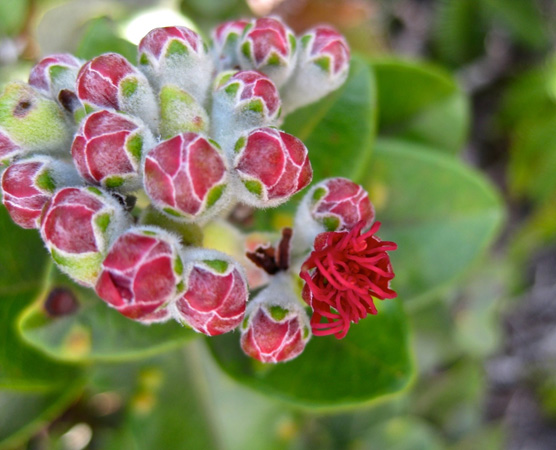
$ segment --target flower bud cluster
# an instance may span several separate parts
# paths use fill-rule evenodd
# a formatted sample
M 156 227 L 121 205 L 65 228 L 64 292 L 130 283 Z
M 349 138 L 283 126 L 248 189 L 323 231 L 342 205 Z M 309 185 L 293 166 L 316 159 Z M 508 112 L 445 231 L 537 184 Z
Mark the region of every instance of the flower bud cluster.
M 246 353 L 264 362 L 286 361 L 300 354 L 311 335 L 309 321 L 291 281 L 289 244 L 292 236 L 286 232 L 277 247 L 252 257 L 272 276 L 269 285 L 246 307 L 249 294 L 244 268 L 236 260 L 220 251 L 205 249 L 191 236 L 212 220 L 225 215 L 239 202 L 258 209 L 278 206 L 309 185 L 312 171 L 307 148 L 298 138 L 278 129 L 286 113 L 315 101 L 343 84 L 349 70 L 349 49 L 343 37 L 329 27 L 317 27 L 298 37 L 278 18 L 224 22 L 213 31 L 211 45 L 206 45 L 195 31 L 180 26 L 153 29 L 139 42 L 136 66 L 117 53 L 105 53 L 86 62 L 66 53 L 44 57 L 31 71 L 28 83 L 10 82 L 0 96 L 0 160 L 2 200 L 13 220 L 24 228 L 37 228 L 57 267 L 79 283 L 94 289 L 100 298 L 123 315 L 146 324 L 172 319 L 210 336 L 241 328 L 241 345 Z M 326 229 L 349 229 L 362 220 L 369 225 L 374 215 L 365 193 L 344 181 L 334 181 L 311 191 L 311 201 L 303 205 L 312 221 Z

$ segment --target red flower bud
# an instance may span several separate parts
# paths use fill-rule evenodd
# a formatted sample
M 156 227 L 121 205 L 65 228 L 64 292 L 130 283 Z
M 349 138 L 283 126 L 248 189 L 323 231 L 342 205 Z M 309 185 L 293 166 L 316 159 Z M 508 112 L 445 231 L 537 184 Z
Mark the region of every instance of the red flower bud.
M 10 162 L 18 156 L 23 153 L 21 147 L 17 145 L 5 134 L 0 131 L 0 165 L 9 165 Z
M 139 172 L 142 154 L 154 145 L 155 140 L 148 128 L 137 119 L 130 116 L 105 110 L 101 110 L 86 117 L 74 139 L 71 150 L 75 165 L 81 174 L 88 182 L 101 185 L 108 188 L 119 188 L 127 190 L 134 190 L 140 187 L 141 181 Z
M 184 254 L 189 261 L 186 265 L 185 272 L 185 282 L 188 290 L 173 304 L 174 316 L 178 321 L 190 326 L 196 331 L 211 336 L 226 333 L 236 328 L 242 322 L 248 296 L 248 289 L 244 274 L 237 263 L 224 254 L 213 250 L 201 249 Z
M 279 89 L 286 82 L 292 71 L 295 63 L 296 41 L 294 34 L 283 22 L 275 18 L 261 18 L 255 20 L 246 26 L 239 45 L 239 59 L 241 68 L 245 70 L 254 69 L 262 72 L 269 76 Z
M 42 59 L 32 68 L 29 78 L 29 84 L 44 94 L 52 97 L 57 100 L 59 92 L 63 89 L 75 90 L 75 83 L 78 72 L 83 62 L 71 54 L 63 53 L 50 55 Z
M 238 42 L 243 33 L 245 28 L 250 22 L 246 20 L 235 20 L 222 23 L 213 30 L 212 34 L 212 51 L 218 72 L 231 69 L 238 64 Z
M 65 184 L 78 183 L 78 177 L 72 165 L 61 161 L 57 161 L 47 156 L 37 156 L 24 160 L 16 161 L 3 172 L 1 184 L 3 195 L 2 200 L 14 222 L 24 228 L 39 228 L 43 207 L 52 196 L 56 188 Z
M 54 260 L 61 269 L 77 281 L 87 286 L 93 286 L 98 276 L 102 260 L 113 237 L 127 227 L 129 221 L 121 205 L 108 194 L 94 187 L 86 188 L 64 188 L 56 192 L 51 200 L 47 203 L 41 223 L 41 235 Z
M 221 199 L 227 184 L 227 170 L 224 158 L 214 143 L 195 133 L 184 133 L 161 143 L 148 153 L 144 167 L 144 183 L 146 192 L 152 200 L 154 206 L 172 217 L 187 220 L 195 220 L 201 216 L 205 218 L 219 210 L 215 206 L 224 204 Z
M 312 171 L 308 156 L 307 149 L 301 141 L 293 136 L 272 128 L 260 128 L 239 139 L 235 146 L 236 155 L 234 161 L 234 167 L 241 183 L 239 196 L 243 202 L 258 207 L 276 206 L 286 201 L 293 195 L 308 185 L 312 177 Z
M 213 68 L 211 59 L 200 36 L 194 31 L 182 26 L 174 27 L 156 28 L 150 31 L 141 41 L 138 46 L 139 58 L 139 66 L 144 72 L 155 87 L 160 88 L 167 84 L 172 84 L 192 95 L 202 106 L 210 84 Z
M 212 128 L 216 140 L 226 149 L 231 147 L 242 132 L 255 128 L 274 125 L 280 115 L 281 105 L 279 93 L 273 82 L 267 76 L 255 71 L 241 71 L 239 72 L 223 72 L 217 79 L 215 83 L 215 90 L 213 95 Z
M 124 233 L 114 242 L 102 264 L 102 270 L 95 289 L 98 295 L 110 305 L 129 318 L 148 321 L 158 316 L 160 310 L 168 306 L 183 290 L 183 263 L 179 253 L 180 245 L 177 239 L 163 230 L 155 227 L 138 227 L 130 229 Z
M 298 356 L 304 349 L 311 336 L 307 315 L 295 297 L 288 274 L 280 274 L 273 279 L 270 285 L 248 304 L 245 318 L 241 327 L 241 347 L 246 354 L 265 363 L 285 362 Z
M 361 221 L 349 231 L 320 233 L 315 239 L 314 250 L 302 266 L 300 277 L 306 282 L 302 294 L 304 299 L 313 309 L 311 323 L 313 334 L 319 336 L 334 334 L 339 340 L 346 336 L 352 321 L 356 323 L 369 314 L 378 314 L 372 297 L 382 299 L 396 298 L 396 293 L 390 289 L 390 282 L 394 275 L 387 251 L 392 251 L 398 247 L 395 243 L 381 240 L 374 235 L 380 227 L 380 222 L 376 222 L 368 231 L 362 233 L 365 222 Z M 321 323 L 322 317 L 326 321 Z
M 123 111 L 138 116 L 152 127 L 156 125 L 158 112 L 155 97 L 145 76 L 133 66 L 121 55 L 114 53 L 106 53 L 87 62 L 80 70 L 77 79 L 77 95 L 87 109 L 113 109 Z
M 349 70 L 350 51 L 346 40 L 340 33 L 328 26 L 318 26 L 309 31 L 300 39 L 301 46 L 295 72 L 285 89 L 283 101 L 286 111 L 289 112 L 297 108 L 311 103 L 321 98 L 340 87 L 346 80 Z

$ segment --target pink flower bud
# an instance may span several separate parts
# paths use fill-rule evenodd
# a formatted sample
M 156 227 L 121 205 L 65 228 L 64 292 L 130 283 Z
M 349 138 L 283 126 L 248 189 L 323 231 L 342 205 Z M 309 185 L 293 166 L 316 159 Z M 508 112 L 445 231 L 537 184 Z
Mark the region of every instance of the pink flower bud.
M 280 114 L 281 106 L 280 97 L 277 89 L 273 82 L 266 76 L 256 71 L 242 71 L 238 72 L 224 72 L 216 79 L 213 97 L 212 122 L 213 137 L 226 149 L 231 147 L 242 132 L 259 127 L 275 125 Z
M 185 289 L 182 279 L 184 266 L 179 253 L 180 245 L 178 239 L 158 227 L 134 227 L 124 233 L 114 242 L 102 264 L 102 270 L 95 288 L 97 294 L 111 306 L 127 317 L 134 319 L 151 321 L 159 315 L 164 316 L 160 311 L 166 308 Z
M 297 108 L 314 102 L 340 87 L 345 81 L 348 75 L 349 69 L 350 51 L 347 42 L 343 36 L 334 29 L 328 26 L 318 26 L 307 32 L 300 40 L 301 45 L 296 69 L 289 83 L 284 90 L 284 103 L 286 111 L 289 112 Z
M 225 203 L 222 198 L 226 187 L 228 174 L 224 158 L 214 142 L 210 142 L 199 134 L 193 133 L 183 133 L 159 144 L 147 154 L 144 165 L 144 184 L 146 192 L 151 199 L 154 206 L 174 218 L 191 221 L 201 218 L 206 218 L 219 211 L 219 207 Z
M 245 277 L 239 265 L 228 256 L 215 250 L 199 249 L 195 250 L 186 250 L 185 257 L 188 261 L 185 268 L 185 283 L 188 290 L 172 306 L 175 319 L 190 326 L 196 331 L 211 336 L 226 333 L 236 328 L 241 322 L 244 316 L 248 293 L 248 289 Z
M 203 104 L 210 84 L 213 70 L 212 61 L 200 36 L 186 27 L 176 26 L 176 27 L 154 28 L 141 41 L 138 46 L 139 58 L 139 66 L 147 76 L 153 85 L 158 89 L 167 84 L 172 84 L 184 90 L 195 98 L 199 104 Z
M 94 286 L 99 274 L 102 261 L 112 239 L 128 226 L 129 220 L 122 207 L 117 201 L 108 194 L 95 187 L 79 188 L 68 187 L 57 191 L 52 198 L 46 205 L 41 223 L 41 235 L 54 260 L 63 271 L 80 283 L 86 286 Z
M 163 308 L 157 310 L 154 312 L 141 317 L 136 319 L 135 320 L 145 325 L 150 325 L 156 323 L 164 323 L 173 318 L 168 308 Z
M 235 146 L 236 155 L 234 161 L 234 168 L 241 183 L 238 188 L 241 201 L 256 207 L 267 207 L 276 206 L 286 201 L 293 195 L 308 185 L 312 177 L 312 171 L 308 156 L 307 149 L 301 141 L 293 136 L 272 128 L 261 128 L 239 138 Z
M 3 195 L 3 202 L 15 223 L 24 228 L 39 228 L 43 207 L 52 196 L 56 188 L 69 184 L 78 184 L 79 178 L 72 165 L 46 156 L 37 156 L 29 159 L 16 161 L 3 172 L 1 184 Z
M 77 95 L 84 105 L 86 110 L 103 109 L 113 109 L 123 111 L 138 116 L 150 126 L 156 127 L 158 113 L 156 101 L 150 85 L 144 75 L 127 61 L 123 56 L 115 53 L 106 53 L 87 62 L 80 70 L 77 79 Z
M 57 100 L 59 92 L 64 89 L 74 91 L 77 74 L 83 62 L 71 54 L 64 53 L 50 55 L 42 59 L 32 68 L 29 78 L 29 84 L 34 87 L 42 93 Z
M 295 296 L 289 274 L 283 273 L 276 276 L 268 287 L 263 290 L 257 297 L 249 302 L 243 323 L 241 327 L 241 347 L 246 354 L 264 363 L 272 363 L 283 362 L 293 359 L 302 353 L 311 336 L 308 317 Z
M 90 183 L 101 185 L 107 188 L 117 188 L 125 190 L 134 190 L 140 187 L 141 181 L 139 172 L 142 155 L 145 151 L 154 146 L 155 140 L 148 128 L 139 120 L 131 116 L 105 110 L 101 110 L 86 117 L 74 139 L 71 150 L 74 162 L 81 175 Z
M 259 18 L 247 25 L 239 44 L 239 60 L 241 68 L 246 70 L 253 69 L 263 72 L 271 78 L 278 88 L 282 87 L 290 75 L 295 65 L 296 48 L 297 44 L 293 32 L 282 22 L 276 18 Z
M 337 231 L 350 230 L 358 223 L 363 221 L 365 227 L 370 226 L 375 218 L 375 211 L 366 191 L 359 185 L 346 178 L 330 178 L 322 181 L 311 188 L 302 201 L 296 214 L 294 239 L 298 248 L 303 245 L 311 247 L 315 238 L 319 233 L 327 231 Z
M 8 83 L 0 97 L 0 162 L 7 165 L 16 157 L 33 152 L 54 152 L 67 151 L 68 142 L 71 138 L 71 129 L 64 113 L 57 104 L 28 85 L 20 82 Z
M 10 162 L 18 156 L 23 153 L 22 149 L 16 144 L 5 134 L 0 131 L 0 165 L 9 165 Z
M 212 52 L 218 72 L 231 69 L 238 64 L 238 42 L 243 33 L 245 28 L 249 24 L 248 20 L 238 20 L 223 22 L 212 31 Z

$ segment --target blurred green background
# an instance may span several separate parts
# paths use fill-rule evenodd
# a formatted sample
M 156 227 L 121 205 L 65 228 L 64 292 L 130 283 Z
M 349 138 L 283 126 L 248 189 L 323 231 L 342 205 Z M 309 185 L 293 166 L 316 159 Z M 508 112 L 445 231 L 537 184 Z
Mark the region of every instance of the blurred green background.
M 217 365 L 204 344 L 178 327 L 156 328 L 144 334 L 101 309 L 88 309 L 72 323 L 44 325 L 29 304 L 56 283 L 55 273 L 45 287 L 41 282 L 45 257 L 36 233 L 15 229 L 3 209 L 0 218 L 0 320 L 0 448 L 15 449 L 408 449 L 553 449 L 556 445 L 556 3 L 552 0 L 118 0 L 0 0 L 0 85 L 15 79 L 24 80 L 39 57 L 56 52 L 71 52 L 84 59 L 114 50 L 135 61 L 135 45 L 152 27 L 178 24 L 194 27 L 207 38 L 213 25 L 231 18 L 278 14 L 298 33 L 325 21 L 345 33 L 356 56 L 348 84 L 335 96 L 314 106 L 328 118 L 309 130 L 303 126 L 316 109 L 297 112 L 285 124 L 285 129 L 302 138 L 309 148 L 324 149 L 313 163 L 317 176 L 348 175 L 368 188 L 384 226 L 384 238 L 397 240 L 401 250 L 393 257 L 400 300 L 385 308 L 383 322 L 369 322 L 349 343 L 386 361 L 392 354 L 392 377 L 374 372 L 372 361 L 337 358 L 323 365 L 323 382 L 318 366 L 328 350 L 314 347 L 289 367 L 268 375 L 263 367 L 245 369 L 234 361 L 225 338 L 210 341 Z M 258 218 L 258 224 L 272 229 L 288 219 L 288 208 Z M 362 394 L 328 404 L 340 385 L 353 383 Z M 84 358 L 82 351 L 89 329 L 96 330 L 98 346 Z M 136 358 L 143 345 L 150 350 Z M 326 150 L 332 143 L 343 151 Z M 345 158 L 361 163 L 344 165 Z M 321 390 L 322 402 L 312 393 Z

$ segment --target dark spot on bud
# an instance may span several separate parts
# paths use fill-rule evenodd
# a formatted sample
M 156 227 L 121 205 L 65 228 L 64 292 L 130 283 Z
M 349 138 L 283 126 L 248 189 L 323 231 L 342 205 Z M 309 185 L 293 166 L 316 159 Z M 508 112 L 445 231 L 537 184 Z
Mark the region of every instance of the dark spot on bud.
M 16 117 L 22 118 L 26 116 L 30 111 L 31 110 L 33 105 L 31 101 L 29 100 L 21 100 L 16 106 L 13 111 L 13 115 Z
M 126 196 L 121 194 L 117 192 L 111 192 L 111 194 L 124 208 L 127 212 L 131 212 L 135 206 L 137 199 L 135 196 L 130 195 Z
M 58 99 L 60 103 L 63 107 L 65 109 L 69 112 L 73 114 L 81 105 L 80 101 L 76 95 L 72 90 L 64 89 L 59 92 Z
M 47 298 L 44 305 L 45 310 L 48 316 L 53 317 L 60 317 L 73 314 L 78 310 L 79 304 L 74 294 L 70 289 L 63 287 L 57 287 L 52 289 Z

